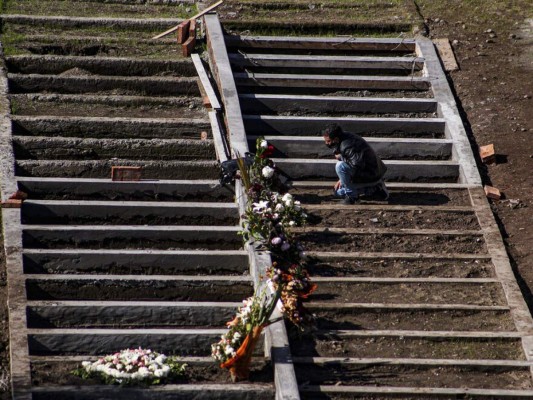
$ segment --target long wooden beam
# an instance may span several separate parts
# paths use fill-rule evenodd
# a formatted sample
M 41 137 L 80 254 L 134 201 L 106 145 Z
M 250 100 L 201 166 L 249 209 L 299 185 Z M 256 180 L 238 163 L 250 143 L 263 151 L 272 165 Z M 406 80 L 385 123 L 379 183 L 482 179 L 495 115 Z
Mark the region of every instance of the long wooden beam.
M 211 11 L 223 3 L 223 0 L 221 0 L 216 3 L 200 12 L 193 16 L 193 17 L 189 18 L 189 20 L 194 20 L 201 17 L 210 11 Z M 180 24 L 177 25 L 164 32 L 153 37 L 152 39 L 158 39 L 167 35 L 175 31 L 179 28 Z

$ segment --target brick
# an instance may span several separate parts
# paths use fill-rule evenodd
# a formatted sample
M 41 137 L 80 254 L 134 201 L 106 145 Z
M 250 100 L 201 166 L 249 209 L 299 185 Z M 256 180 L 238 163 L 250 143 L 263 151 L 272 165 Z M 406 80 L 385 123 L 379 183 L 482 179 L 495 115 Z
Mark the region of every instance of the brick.
M 186 42 L 182 44 L 182 55 L 185 57 L 189 57 L 193 50 L 195 46 L 196 42 L 196 38 L 194 37 L 189 37 Z
M 9 199 L 3 202 L 2 203 L 2 208 L 21 208 L 21 207 L 23 200 L 21 199 Z
M 187 40 L 189 36 L 189 32 L 190 22 L 191 21 L 188 20 L 184 21 L 178 25 L 177 34 L 177 40 L 178 44 L 182 44 Z
M 501 196 L 501 194 L 500 190 L 496 188 L 491 186 L 485 185 L 484 188 L 487 198 L 489 198 L 495 200 L 500 200 Z
M 142 172 L 142 167 L 128 166 L 112 166 L 111 177 L 112 181 L 140 181 Z
M 20 190 L 18 190 L 8 198 L 11 199 L 24 200 L 28 198 L 28 194 Z
M 496 156 L 493 143 L 488 145 L 482 146 L 479 149 L 481 159 L 483 163 L 487 164 L 491 164 L 495 162 L 496 160 Z

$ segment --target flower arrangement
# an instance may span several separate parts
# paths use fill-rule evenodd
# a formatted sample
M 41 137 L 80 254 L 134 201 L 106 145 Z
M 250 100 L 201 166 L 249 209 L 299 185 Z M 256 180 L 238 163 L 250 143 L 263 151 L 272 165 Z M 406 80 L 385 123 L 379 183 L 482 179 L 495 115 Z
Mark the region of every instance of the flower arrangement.
M 221 368 L 229 368 L 233 381 L 248 379 L 252 351 L 264 327 L 274 322 L 270 318 L 277 304 L 283 316 L 301 328 L 313 319 L 305 309 L 302 301 L 316 289 L 316 285 L 311 283 L 309 274 L 302 264 L 305 257 L 304 249 L 296 240 L 292 233 L 291 228 L 304 225 L 307 216 L 299 203 L 287 190 L 280 177 L 281 172 L 269 157 L 275 149 L 262 138 L 258 138 L 256 144 L 257 151 L 250 166 L 241 157 L 237 161 L 240 172 L 240 178 L 247 193 L 247 205 L 243 217 L 244 221 L 241 233 L 245 241 L 253 239 L 262 247 L 269 250 L 274 260 L 273 264 L 267 271 L 267 283 L 251 297 L 245 300 L 233 320 L 227 323 L 228 330 L 217 343 L 212 344 L 212 357 L 220 363 Z
M 166 355 L 155 352 L 149 349 L 143 349 L 139 347 L 138 349 L 125 349 L 111 355 L 107 355 L 94 362 L 86 361 L 82 362 L 82 366 L 71 373 L 85 379 L 92 378 L 96 378 L 107 384 L 134 385 L 150 385 L 162 383 L 168 378 L 180 376 L 184 374 L 186 368 L 186 364 L 181 364 L 176 361 L 175 357 L 167 357 Z
M 228 331 L 222 335 L 220 341 L 211 345 L 212 357 L 217 361 L 221 363 L 219 367 L 229 369 L 233 382 L 247 379 L 249 374 L 249 365 L 251 361 L 252 353 L 263 329 L 270 324 L 277 321 L 269 319 L 281 295 L 281 290 L 277 290 L 273 293 L 270 292 L 268 286 L 264 286 L 261 290 L 256 292 L 253 296 L 243 301 L 243 306 L 240 307 L 234 319 L 227 323 Z

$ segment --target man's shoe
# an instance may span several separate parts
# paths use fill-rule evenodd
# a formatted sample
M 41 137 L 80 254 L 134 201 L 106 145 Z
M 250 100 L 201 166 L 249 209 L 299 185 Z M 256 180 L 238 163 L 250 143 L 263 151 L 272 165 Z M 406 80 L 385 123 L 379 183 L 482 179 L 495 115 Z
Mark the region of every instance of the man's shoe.
M 351 197 L 347 195 L 342 201 L 342 204 L 345 205 L 352 205 L 356 203 L 357 199 L 353 197 Z
M 389 193 L 385 185 L 383 184 L 381 184 L 376 191 L 374 195 L 377 199 L 383 201 L 387 201 L 389 198 Z

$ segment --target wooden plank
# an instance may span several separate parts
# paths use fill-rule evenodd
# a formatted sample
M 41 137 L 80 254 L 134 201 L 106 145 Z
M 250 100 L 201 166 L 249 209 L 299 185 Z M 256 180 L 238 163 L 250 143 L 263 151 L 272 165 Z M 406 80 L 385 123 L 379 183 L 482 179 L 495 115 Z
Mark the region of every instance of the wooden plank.
M 294 88 L 299 87 L 323 89 L 350 89 L 401 90 L 424 91 L 430 89 L 430 84 L 427 78 L 423 77 L 399 77 L 377 76 L 324 75 L 286 74 L 244 73 L 234 73 L 235 83 L 241 86 L 249 86 L 253 87 L 258 86 L 277 87 Z
M 351 394 L 354 396 L 364 394 L 373 395 L 390 395 L 401 396 L 409 398 L 427 398 L 431 396 L 459 398 L 465 397 L 466 398 L 479 397 L 485 399 L 489 398 L 496 399 L 514 399 L 521 400 L 529 398 L 533 398 L 533 390 L 511 390 L 489 389 L 459 388 L 410 387 L 381 387 L 372 385 L 368 386 L 328 386 L 302 385 L 299 390 L 303 393 L 319 393 L 324 396 L 328 396 L 328 394 Z
M 433 39 L 433 43 L 434 43 L 437 49 L 438 53 L 446 71 L 455 71 L 459 69 L 459 66 L 457 62 L 452 48 L 448 39 L 446 37 L 441 39 Z
M 194 20 L 204 15 L 210 11 L 214 9 L 223 3 L 223 0 L 221 0 L 216 3 L 193 16 L 188 20 Z M 164 32 L 153 37 L 152 39 L 158 39 L 163 37 L 175 31 L 179 28 L 180 24 L 177 25 Z
M 503 360 L 481 359 L 432 359 L 410 358 L 362 358 L 346 357 L 342 358 L 338 357 L 297 357 L 293 358 L 294 363 L 301 364 L 310 364 L 312 363 L 320 365 L 327 364 L 343 364 L 360 365 L 383 364 L 391 365 L 438 366 L 460 366 L 483 367 L 526 368 L 532 366 L 532 362 L 519 360 Z
M 311 310 L 335 310 L 339 309 L 360 310 L 405 310 L 410 311 L 414 310 L 421 311 L 435 311 L 458 310 L 487 311 L 509 311 L 509 306 L 485 306 L 466 304 L 398 304 L 376 303 L 322 303 L 314 301 L 308 304 L 308 308 Z
M 224 41 L 224 37 L 220 23 L 216 15 L 207 14 L 204 18 L 206 30 L 206 39 L 214 76 L 217 83 L 222 102 L 225 108 L 226 124 L 227 130 L 232 148 L 232 156 L 242 155 L 249 151 L 238 96 L 238 94 Z
M 328 232 L 340 234 L 348 234 L 365 235 L 370 234 L 393 235 L 411 235 L 416 236 L 420 235 L 425 236 L 431 235 L 454 236 L 483 236 L 482 232 L 478 230 L 450 230 L 428 229 L 399 229 L 377 228 L 336 228 L 332 227 L 328 228 L 307 227 L 303 228 L 292 228 L 291 231 L 297 233 L 303 232 L 308 233 L 313 232 L 328 233 Z M 352 279 L 350 278 L 339 278 L 342 279 Z
M 364 135 L 371 132 L 376 133 L 382 133 L 403 132 L 407 134 L 434 134 L 443 133 L 445 129 L 445 120 L 438 118 L 390 118 L 336 117 L 284 116 L 243 115 L 244 123 L 247 130 L 257 135 L 265 135 L 280 134 L 290 136 L 321 136 L 320 133 L 324 126 L 333 123 L 337 123 L 345 130 L 350 132 Z
M 191 36 L 181 45 L 182 47 L 182 55 L 185 57 L 189 57 L 190 55 L 194 49 L 196 42 L 196 38 L 192 36 Z
M 182 22 L 182 23 L 178 25 L 177 34 L 177 43 L 179 44 L 183 44 L 188 39 L 189 35 L 189 30 L 190 22 L 191 21 L 187 20 Z
M 250 47 L 255 48 L 312 50 L 311 49 L 334 51 L 343 50 L 370 51 L 380 51 L 411 52 L 415 51 L 416 40 L 412 39 L 398 38 L 356 38 L 352 37 L 322 38 L 285 37 L 265 36 L 248 36 L 226 35 L 226 43 L 228 47 Z
M 215 110 L 220 110 L 221 106 L 209 79 L 207 72 L 200 57 L 197 53 L 192 53 L 191 57 L 198 74 L 202 87 L 209 99 L 211 107 Z
M 449 254 L 439 253 L 399 253 L 387 252 L 383 253 L 363 252 L 354 252 L 350 253 L 342 252 L 308 252 L 309 255 L 316 257 L 322 260 L 362 259 L 369 259 L 373 260 L 384 259 L 391 259 L 416 260 L 420 259 L 429 260 L 434 260 L 471 261 L 478 260 L 491 261 L 491 256 L 484 254 L 475 254 L 453 253 Z
M 269 54 L 230 53 L 229 58 L 231 63 L 240 67 L 300 68 L 314 68 L 373 69 L 417 71 L 423 67 L 424 59 L 419 57 L 373 57 L 351 56 L 325 56 L 303 55 Z
M 280 95 L 272 94 L 240 94 L 239 96 L 243 112 L 253 114 L 267 114 L 290 111 L 299 112 L 313 112 L 320 113 L 325 112 L 338 114 L 341 113 L 366 113 L 370 114 L 389 113 L 434 113 L 437 109 L 437 103 L 434 99 L 416 98 L 396 98 L 325 96 L 320 96 L 285 94 Z
M 474 339 L 509 339 L 514 338 L 519 339 L 523 336 L 520 332 L 510 331 L 440 331 L 406 330 L 318 330 L 313 333 L 316 335 L 327 335 L 343 337 L 394 337 L 401 338 L 405 337 L 414 338 L 461 338 L 465 339 L 469 338 Z
M 221 162 L 227 161 L 229 158 L 230 152 L 228 148 L 226 139 L 221 129 L 218 116 L 216 111 L 209 111 L 209 116 L 211 124 L 211 128 L 217 156 L 217 159 Z

